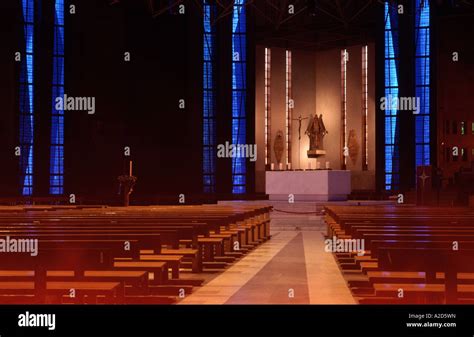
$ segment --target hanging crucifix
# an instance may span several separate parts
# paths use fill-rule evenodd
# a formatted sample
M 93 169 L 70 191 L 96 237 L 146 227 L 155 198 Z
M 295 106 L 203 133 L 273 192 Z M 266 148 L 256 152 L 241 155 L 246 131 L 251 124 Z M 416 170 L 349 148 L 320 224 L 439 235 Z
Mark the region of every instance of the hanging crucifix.
M 303 118 L 301 114 L 298 118 L 294 119 L 291 120 L 296 121 L 298 121 L 298 151 L 299 165 L 299 169 L 301 169 L 301 154 L 300 147 L 301 135 L 301 131 L 302 121 L 307 119 L 310 117 L 307 117 Z

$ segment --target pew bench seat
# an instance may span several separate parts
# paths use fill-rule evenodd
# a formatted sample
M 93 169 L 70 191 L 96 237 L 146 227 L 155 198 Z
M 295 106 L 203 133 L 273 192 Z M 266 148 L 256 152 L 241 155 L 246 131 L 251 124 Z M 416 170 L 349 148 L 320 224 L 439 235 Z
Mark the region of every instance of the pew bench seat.
M 94 282 L 74 281 L 60 282 L 48 281 L 46 284 L 46 295 L 67 296 L 71 298 L 71 289 L 74 289 L 75 293 L 74 302 L 80 302 L 85 296 L 90 297 L 97 298 L 97 296 L 104 296 L 110 303 L 122 303 L 124 296 L 124 287 L 118 282 Z M 30 282 L 26 281 L 22 282 L 0 282 L 0 295 L 31 295 L 35 294 L 35 282 Z M 2 296 L 0 296 L 0 303 L 2 299 Z
M 198 249 L 188 248 L 179 248 L 175 249 L 171 248 L 162 248 L 160 254 L 161 255 L 179 255 L 185 257 L 182 262 L 186 262 L 185 259 L 191 261 L 191 268 L 194 273 L 198 273 L 202 272 L 202 265 Z M 142 255 L 152 255 L 154 254 L 153 250 L 141 250 L 140 253 Z M 183 263 L 181 265 L 183 268 Z
M 371 283 L 421 283 L 425 282 L 426 278 L 425 272 L 403 272 L 381 271 L 370 271 L 366 273 Z M 457 278 L 457 282 L 464 284 L 474 284 L 474 273 L 458 273 Z M 445 280 L 445 275 L 441 272 L 437 272 L 433 283 L 437 283 L 444 284 Z
M 168 265 L 166 262 L 144 261 L 114 261 L 113 265 L 115 269 L 119 270 L 138 271 L 145 271 L 149 273 L 149 277 L 150 283 L 157 284 L 165 284 L 168 279 Z
M 109 270 L 104 271 L 96 270 L 89 271 L 84 271 L 84 275 L 80 278 L 85 281 L 98 282 L 122 282 L 126 285 L 129 285 L 135 287 L 146 287 L 148 284 L 148 273 L 143 271 L 131 271 Z M 0 270 L 0 281 L 31 281 L 34 277 L 34 271 L 20 270 Z M 72 279 L 77 278 L 74 271 L 59 271 L 53 270 L 51 271 L 47 271 L 47 279 L 51 281 L 69 281 Z
M 445 284 L 429 284 L 423 283 L 411 284 L 395 283 L 397 284 L 389 283 L 384 283 L 380 284 L 376 283 L 373 286 L 377 296 L 397 296 L 399 289 L 403 289 L 404 294 L 417 293 L 423 294 L 430 293 L 438 293 L 445 294 Z M 474 285 L 468 284 L 457 284 L 457 291 L 460 297 L 474 297 Z
M 151 254 L 146 254 L 144 255 L 140 255 L 140 261 L 149 261 L 166 262 L 171 269 L 172 271 L 172 277 L 177 279 L 179 278 L 180 266 L 183 259 L 183 255 L 167 255 L 161 254 L 157 255 Z

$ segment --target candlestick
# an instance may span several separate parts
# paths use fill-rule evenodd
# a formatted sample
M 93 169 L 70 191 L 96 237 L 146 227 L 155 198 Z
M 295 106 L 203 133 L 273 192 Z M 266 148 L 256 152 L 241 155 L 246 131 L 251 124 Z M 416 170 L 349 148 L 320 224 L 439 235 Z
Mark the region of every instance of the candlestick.
M 288 163 L 287 166 L 287 170 L 291 170 L 291 163 Z
M 320 166 L 321 162 L 317 160 L 316 161 L 316 169 L 320 169 L 321 168 L 321 164 Z
M 271 169 L 273 172 L 274 168 L 274 163 L 271 163 Z
M 281 163 L 279 163 L 279 170 L 283 170 L 283 164 Z
M 330 162 L 328 161 L 326 161 L 325 165 L 326 169 L 330 169 Z

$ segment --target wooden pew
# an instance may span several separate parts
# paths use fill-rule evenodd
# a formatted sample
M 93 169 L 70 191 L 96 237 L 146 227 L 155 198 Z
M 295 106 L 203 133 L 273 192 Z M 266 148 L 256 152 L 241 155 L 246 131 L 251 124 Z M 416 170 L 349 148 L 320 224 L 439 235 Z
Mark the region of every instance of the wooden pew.
M 87 282 L 82 280 L 66 282 L 53 282 L 47 281 L 47 271 L 56 270 L 72 270 L 78 278 L 83 278 L 85 270 L 90 269 L 105 270 L 110 269 L 112 262 L 111 252 L 103 249 L 79 248 L 63 248 L 57 249 L 40 249 L 37 255 L 32 257 L 30 253 L 8 253 L 14 255 L 10 258 L 4 258 L 0 259 L 0 270 L 34 270 L 34 282 L 0 282 L 0 294 L 5 295 L 23 295 L 27 294 L 34 295 L 37 300 L 41 303 L 49 295 L 61 296 L 70 294 L 73 288 L 78 299 L 88 296 L 96 297 L 100 295 L 105 296 L 111 303 L 122 303 L 124 296 L 124 288 L 122 284 L 118 282 Z
M 100 281 L 117 278 L 121 287 L 128 280 L 143 279 L 144 271 L 158 274 L 155 280 L 158 284 L 167 281 L 168 274 L 167 269 L 171 266 L 173 279 L 179 276 L 179 264 L 183 258 L 198 260 L 203 256 L 222 264 L 232 262 L 243 253 L 270 238 L 270 229 L 269 214 L 271 207 L 230 207 L 226 206 L 168 207 L 106 208 L 88 209 L 84 207 L 49 207 L 35 206 L 19 209 L 5 208 L 0 213 L 0 236 L 5 235 L 20 237 L 36 238 L 51 250 L 61 250 L 66 242 L 74 248 L 100 251 L 103 257 L 104 251 L 113 256 L 112 270 L 84 270 L 81 278 Z M 46 271 L 48 282 L 67 282 L 70 277 L 77 278 L 75 273 L 65 270 L 53 270 Z M 0 280 L 3 272 L 5 280 L 14 278 L 27 280 L 32 275 L 30 270 L 3 270 L 0 266 Z M 120 250 L 126 240 L 133 246 L 133 252 L 125 253 Z M 242 249 L 238 252 L 233 251 L 233 243 L 238 241 Z M 190 242 L 190 247 L 181 247 L 182 242 Z M 160 286 L 148 285 L 152 291 Z M 193 270 L 200 271 L 196 266 L 193 261 Z M 169 280 L 170 284 L 175 282 L 180 280 Z M 28 284 L 22 284 L 26 289 Z
M 388 248 L 381 246 L 378 253 L 380 268 L 384 270 L 409 271 L 419 271 L 420 269 L 426 273 L 430 273 L 443 272 L 445 281 L 444 288 L 439 288 L 445 291 L 446 303 L 457 303 L 458 297 L 458 287 L 468 292 L 474 294 L 474 286 L 468 287 L 459 287 L 457 277 L 458 273 L 474 273 L 474 265 L 472 262 L 474 259 L 474 249 L 463 249 L 455 251 L 451 249 L 437 248 L 396 248 L 390 247 Z M 409 256 L 409 261 L 406 260 Z
M 460 295 L 470 297 L 474 291 L 471 285 L 474 279 L 473 269 L 467 266 L 472 252 L 474 240 L 474 211 L 465 208 L 451 209 L 408 207 L 330 206 L 325 209 L 328 228 L 328 236 L 346 239 L 364 239 L 366 256 L 359 257 L 352 253 L 335 253 L 342 266 L 352 261 L 354 266 L 360 266 L 362 272 L 368 275 L 369 283 L 378 295 L 374 300 L 388 301 L 390 303 L 397 303 L 396 293 L 397 287 L 404 285 L 407 292 L 427 295 L 442 294 L 449 303 L 457 301 L 456 289 L 460 290 Z M 446 263 L 440 270 L 435 261 L 442 258 L 452 263 Z M 350 284 L 363 284 L 363 281 L 355 281 Z M 371 302 L 370 297 L 362 299 L 367 303 Z M 453 250 L 454 244 L 459 251 Z M 353 291 L 359 291 L 356 285 Z

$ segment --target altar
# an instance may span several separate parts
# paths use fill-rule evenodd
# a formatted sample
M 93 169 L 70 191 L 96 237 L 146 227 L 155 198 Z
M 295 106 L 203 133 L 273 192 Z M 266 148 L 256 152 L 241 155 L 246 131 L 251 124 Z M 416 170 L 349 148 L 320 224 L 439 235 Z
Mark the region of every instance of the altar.
M 269 200 L 289 200 L 289 195 L 292 194 L 295 201 L 343 201 L 348 199 L 348 196 L 351 192 L 351 172 L 344 170 L 327 170 L 285 171 L 266 171 L 265 193 L 269 195 Z

